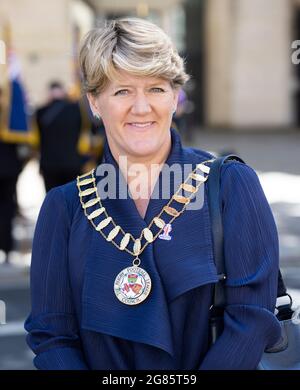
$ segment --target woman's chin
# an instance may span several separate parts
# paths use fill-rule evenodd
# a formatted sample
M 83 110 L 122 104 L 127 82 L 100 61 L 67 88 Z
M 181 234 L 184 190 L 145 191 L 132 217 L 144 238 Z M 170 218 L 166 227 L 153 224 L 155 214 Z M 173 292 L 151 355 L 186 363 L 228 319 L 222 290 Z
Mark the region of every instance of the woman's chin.
M 124 140 L 123 147 L 126 145 L 126 148 L 130 154 L 140 156 L 156 153 L 159 144 L 159 140 L 157 140 L 155 134 L 150 132 L 148 134 L 144 132 L 143 136 L 129 135 L 122 140 Z
M 132 156 L 139 157 L 143 157 L 155 155 L 157 153 L 157 149 L 152 147 L 147 147 L 144 145 L 142 146 L 138 146 L 134 148 L 130 148 L 130 155 Z

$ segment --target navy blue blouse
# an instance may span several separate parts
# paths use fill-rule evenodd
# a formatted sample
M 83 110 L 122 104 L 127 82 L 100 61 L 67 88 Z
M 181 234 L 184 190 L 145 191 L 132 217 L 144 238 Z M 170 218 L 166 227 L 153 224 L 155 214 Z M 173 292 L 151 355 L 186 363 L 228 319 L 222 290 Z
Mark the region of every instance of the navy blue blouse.
M 141 265 L 152 278 L 152 291 L 144 302 L 135 306 L 123 305 L 114 294 L 113 284 L 117 273 L 132 264 L 132 256 L 109 243 L 93 227 L 82 210 L 75 181 L 53 189 L 48 193 L 41 209 L 34 236 L 31 271 L 32 310 L 25 323 L 25 328 L 28 332 L 27 342 L 36 355 L 34 363 L 38 369 L 210 369 L 255 369 L 265 348 L 276 342 L 280 335 L 279 323 L 273 313 L 276 299 L 278 266 L 278 235 L 272 214 L 256 174 L 249 166 L 236 162 L 230 162 L 223 169 L 221 186 L 227 278 L 226 286 L 227 302 L 224 331 L 215 344 L 209 348 L 208 337 L 209 308 L 212 301 L 213 284 L 218 280 L 213 258 L 211 228 L 205 183 L 203 208 L 196 210 L 187 210 L 172 223 L 171 240 L 157 239 L 146 247 L 141 256 Z M 127 232 L 138 238 L 141 232 L 168 202 L 164 199 L 151 199 L 144 219 L 139 215 L 133 199 L 107 199 L 102 201 L 109 215 Z M 183 148 L 178 133 L 171 129 L 172 149 L 165 164 L 189 164 L 193 166 L 211 157 L 208 153 L 190 148 Z M 106 143 L 105 150 L 105 161 L 118 167 Z M 161 172 L 155 188 L 161 184 L 162 176 Z M 125 180 L 118 172 L 117 180 Z

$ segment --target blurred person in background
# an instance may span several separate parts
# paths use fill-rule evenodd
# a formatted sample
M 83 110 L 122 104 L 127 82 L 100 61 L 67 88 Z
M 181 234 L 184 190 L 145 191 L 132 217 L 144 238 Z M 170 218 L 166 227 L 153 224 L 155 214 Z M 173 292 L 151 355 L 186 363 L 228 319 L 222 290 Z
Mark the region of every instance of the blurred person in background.
M 16 187 L 17 180 L 22 168 L 22 161 L 19 157 L 18 152 L 18 145 L 13 143 L 7 143 L 0 140 L 0 250 L 4 251 L 5 255 L 5 264 L 9 264 L 9 254 L 13 248 L 12 226 L 13 220 L 17 210 Z M 2 98 L 3 100 L 3 92 L 0 88 L 0 124 L 2 123 L 3 109 Z
M 40 170 L 44 180 L 47 193 L 52 188 L 66 183 L 74 179 L 80 173 L 81 161 L 81 157 L 78 151 L 78 143 L 80 135 L 82 121 L 80 109 L 78 102 L 75 102 L 68 99 L 65 89 L 61 82 L 57 81 L 52 81 L 49 86 L 49 100 L 47 104 L 36 111 L 36 118 L 40 139 Z
M 82 173 L 85 173 L 96 167 L 102 160 L 103 154 L 103 150 L 105 139 L 105 132 L 103 126 L 102 120 L 93 116 L 88 103 L 86 96 L 84 96 L 79 100 L 81 115 L 82 123 L 82 127 L 78 146 L 78 150 L 80 154 L 82 163 L 81 168 Z

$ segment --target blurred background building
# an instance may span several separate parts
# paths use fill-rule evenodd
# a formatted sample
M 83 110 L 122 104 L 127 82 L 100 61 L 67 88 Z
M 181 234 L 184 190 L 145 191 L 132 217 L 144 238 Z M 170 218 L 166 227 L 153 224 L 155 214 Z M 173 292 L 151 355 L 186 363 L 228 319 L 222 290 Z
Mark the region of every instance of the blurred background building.
M 12 67 L 23 90 L 29 125 L 22 127 L 23 133 L 17 136 L 5 122 L 6 116 L 1 114 L 3 142 L 17 145 L 18 154 L 22 159 L 23 169 L 18 178 L 16 194 L 19 207 L 14 220 L 13 229 L 14 250 L 11 257 L 11 267 L 4 267 L 0 252 L 0 298 L 7 303 L 7 325 L 0 326 L 0 369 L 32 368 L 32 353 L 26 348 L 23 321 L 29 310 L 29 270 L 32 238 L 37 215 L 45 194 L 45 190 L 38 168 L 38 147 L 30 117 L 36 109 L 47 101 L 47 87 L 52 80 L 63 83 L 71 97 L 78 99 L 80 94 L 77 57 L 80 40 L 87 31 L 108 19 L 123 16 L 136 16 L 146 18 L 158 24 L 171 36 L 179 51 L 186 59 L 187 71 L 192 76 L 185 88 L 186 96 L 183 113 L 186 125 L 178 125 L 186 144 L 217 153 L 236 152 L 256 169 L 275 216 L 280 236 L 281 264 L 287 284 L 300 303 L 300 71 L 297 50 L 300 37 L 300 0 L 85 0 L 0 0 L 0 87 L 5 93 L 8 89 Z M 18 66 L 9 66 L 9 56 L 18 58 Z M 6 97 L 4 108 L 11 111 L 12 101 Z M 83 145 L 84 155 L 88 147 Z

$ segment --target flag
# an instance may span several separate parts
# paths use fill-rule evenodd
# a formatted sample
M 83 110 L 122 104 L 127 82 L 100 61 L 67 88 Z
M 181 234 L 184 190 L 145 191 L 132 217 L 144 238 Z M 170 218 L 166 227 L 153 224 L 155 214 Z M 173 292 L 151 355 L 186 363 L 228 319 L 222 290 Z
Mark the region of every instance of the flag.
M 5 26 L 4 40 L 6 47 L 6 56 L 7 60 L 6 67 L 6 86 L 3 90 L 4 99 L 2 110 L 0 129 L 0 139 L 5 142 L 22 143 L 36 144 L 36 136 L 30 124 L 27 105 L 25 92 L 21 77 L 21 68 L 20 63 L 15 52 L 12 48 L 10 37 L 10 31 L 8 25 Z

